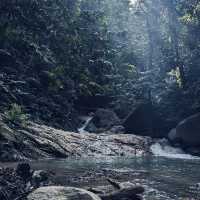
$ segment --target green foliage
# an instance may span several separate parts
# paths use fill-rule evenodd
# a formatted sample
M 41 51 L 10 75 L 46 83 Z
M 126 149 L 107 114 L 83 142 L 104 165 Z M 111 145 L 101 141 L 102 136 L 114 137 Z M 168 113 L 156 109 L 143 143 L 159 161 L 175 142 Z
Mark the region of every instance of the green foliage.
M 63 66 L 58 66 L 60 67 L 57 67 L 49 72 L 49 71 L 46 72 L 49 80 L 48 83 L 49 84 L 48 87 L 49 91 L 55 92 L 59 92 L 57 91 L 64 89 L 65 81 L 64 83 L 65 69 Z
M 11 122 L 19 124 L 23 126 L 25 126 L 27 124 L 28 116 L 28 115 L 24 113 L 21 106 L 15 103 L 13 104 L 11 104 L 10 109 L 6 111 L 5 112 L 4 114 L 7 120 L 9 120 Z
M 46 93 L 50 96 L 61 95 L 65 100 L 70 102 L 82 95 L 88 96 L 105 95 L 113 97 L 112 107 L 124 116 L 129 113 L 133 105 L 142 100 L 152 101 L 159 107 L 167 101 L 166 109 L 171 108 L 174 112 L 177 104 L 181 110 L 181 102 L 185 102 L 183 106 L 189 108 L 190 104 L 197 105 L 200 97 L 198 88 L 200 69 L 199 71 L 200 55 L 200 3 L 195 0 L 184 0 L 180 1 L 168 0 L 143 0 L 132 6 L 129 0 L 57 0 L 41 1 L 43 0 L 15 1 L 2 0 L 0 6 L 0 38 L 1 48 L 14 57 L 19 67 L 13 66 L 20 77 L 36 77 L 42 84 Z M 24 115 L 20 106 L 12 105 L 10 110 L 5 113 L 11 121 L 23 121 Z M 193 101 L 187 102 L 179 99 L 177 93 L 183 98 L 188 95 Z M 4 63 L 0 63 L 0 67 L 4 67 Z
M 180 69 L 177 67 L 176 69 L 172 69 L 169 73 L 168 71 L 168 75 L 169 75 L 173 78 L 175 78 L 175 80 L 179 87 L 181 88 L 183 84 L 182 83 L 180 72 Z
M 196 25 L 198 23 L 197 19 L 196 19 L 191 15 L 193 14 L 187 14 L 185 15 L 181 18 L 182 22 L 188 25 Z

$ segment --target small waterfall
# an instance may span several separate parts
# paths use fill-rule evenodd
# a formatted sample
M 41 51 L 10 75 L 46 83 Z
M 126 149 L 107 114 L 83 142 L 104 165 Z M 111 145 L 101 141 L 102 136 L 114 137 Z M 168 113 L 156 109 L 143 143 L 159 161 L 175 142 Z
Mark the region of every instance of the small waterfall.
M 151 150 L 155 156 L 165 157 L 170 158 L 189 159 L 198 159 L 198 157 L 193 156 L 184 152 L 181 148 L 171 146 L 168 141 L 167 139 L 162 139 L 160 140 L 159 140 L 154 144 L 151 146 Z
M 78 130 L 79 133 L 83 134 L 88 133 L 85 129 L 92 119 L 94 117 L 85 116 L 87 117 L 83 117 L 83 119 L 85 122 Z

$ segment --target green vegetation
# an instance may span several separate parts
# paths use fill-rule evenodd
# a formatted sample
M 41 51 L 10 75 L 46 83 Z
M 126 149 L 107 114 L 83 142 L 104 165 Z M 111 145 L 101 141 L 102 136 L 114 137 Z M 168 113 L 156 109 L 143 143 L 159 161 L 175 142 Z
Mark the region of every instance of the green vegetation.
M 28 116 L 28 115 L 24 113 L 21 106 L 17 104 L 12 104 L 9 110 L 5 111 L 5 113 L 4 113 L 7 120 L 9 120 L 11 122 L 24 126 L 27 124 Z
M 66 124 L 66 120 L 71 123 L 74 119 L 73 113 L 75 113 L 74 107 L 75 101 L 83 96 L 103 96 L 112 97 L 112 102 L 106 106 L 114 109 L 120 116 L 125 117 L 139 101 L 151 101 L 162 118 L 177 121 L 190 113 L 199 111 L 200 105 L 199 75 L 200 71 L 199 65 L 200 51 L 200 3 L 196 0 L 138 0 L 135 4 L 131 4 L 129 0 L 120 1 L 116 0 L 50 0 L 46 1 L 38 0 L 27 0 L 13 1 L 1 0 L 0 9 L 0 73 L 5 85 L 8 78 L 17 81 L 32 82 L 19 90 L 15 88 L 8 86 L 11 91 L 31 115 L 38 119 L 46 121 L 55 121 L 55 126 L 61 123 Z M 31 93 L 32 100 L 25 101 L 24 95 Z M 11 99 L 11 103 L 15 103 L 17 99 Z M 72 129 L 69 123 L 66 128 Z M 3 99 L 0 107 L 4 106 Z

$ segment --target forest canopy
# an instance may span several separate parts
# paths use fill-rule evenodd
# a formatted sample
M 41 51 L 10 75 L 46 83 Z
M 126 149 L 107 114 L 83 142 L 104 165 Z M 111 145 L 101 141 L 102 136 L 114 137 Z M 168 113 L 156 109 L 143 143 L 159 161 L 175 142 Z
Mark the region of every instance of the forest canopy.
M 75 103 L 84 97 L 103 96 L 112 99 L 105 106 L 113 109 L 122 118 L 126 117 L 133 108 L 140 102 L 150 102 L 155 108 L 161 118 L 177 123 L 181 119 L 199 110 L 200 91 L 199 84 L 200 80 L 199 76 L 200 72 L 199 64 L 200 52 L 200 2 L 196 0 L 123 0 L 50 0 L 46 1 L 40 0 L 1 0 L 0 7 L 0 71 L 6 73 L 0 78 L 4 81 L 11 77 L 16 81 L 25 81 L 31 85 L 23 87 L 20 91 L 13 87 L 8 86 L 14 96 L 9 97 L 9 104 L 1 103 L 1 108 L 4 112 L 11 104 L 16 103 L 24 107 L 25 112 L 31 114 L 33 118 L 40 119 L 47 121 L 51 118 L 55 110 L 61 113 L 55 105 L 55 100 L 64 107 L 62 118 L 73 119 L 73 114 L 81 109 Z M 40 111 L 41 104 L 45 107 L 45 99 L 51 99 L 51 109 L 56 109 L 48 116 Z M 24 98 L 27 92 L 35 84 L 31 95 L 35 97 L 34 106 L 30 107 L 30 97 Z M 45 98 L 38 100 L 38 96 Z

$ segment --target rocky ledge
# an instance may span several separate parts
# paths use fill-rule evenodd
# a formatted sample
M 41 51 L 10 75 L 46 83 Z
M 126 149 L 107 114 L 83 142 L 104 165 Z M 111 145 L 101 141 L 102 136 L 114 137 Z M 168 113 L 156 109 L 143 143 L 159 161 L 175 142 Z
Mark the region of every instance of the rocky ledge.
M 147 137 L 138 136 L 130 134 L 95 134 L 91 133 L 85 134 L 81 134 L 72 132 L 68 132 L 49 127 L 44 125 L 41 125 L 31 122 L 30 121 L 26 127 L 13 126 L 9 126 L 2 121 L 1 119 L 0 124 L 0 160 L 3 161 L 33 160 L 35 159 L 52 158 L 65 158 L 71 156 L 81 157 L 86 156 L 127 156 L 144 155 L 150 153 L 150 149 L 151 139 Z

